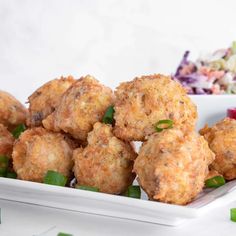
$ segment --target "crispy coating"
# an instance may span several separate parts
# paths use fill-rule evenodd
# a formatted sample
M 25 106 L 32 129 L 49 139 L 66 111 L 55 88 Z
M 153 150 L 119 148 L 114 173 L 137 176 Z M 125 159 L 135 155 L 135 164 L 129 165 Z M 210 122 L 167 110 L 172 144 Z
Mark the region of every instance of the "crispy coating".
M 5 155 L 9 157 L 10 158 L 11 156 L 13 147 L 14 139 L 12 135 L 7 129 L 4 125 L 0 124 L 0 155 Z
M 211 164 L 210 168 L 217 171 L 224 176 L 224 179 L 231 180 L 236 178 L 236 120 L 228 118 L 225 118 L 217 123 L 213 126 L 211 128 L 206 125 L 203 129 L 200 130 L 200 134 L 204 135 L 205 139 L 207 140 L 212 151 L 215 153 L 216 157 L 213 163 Z
M 27 114 L 27 109 L 14 97 L 10 94 L 4 91 L 0 91 L 0 123 L 7 127 L 7 128 L 11 130 L 15 128 L 16 126 L 20 124 L 25 123 L 26 118 Z
M 86 141 L 88 133 L 92 130 L 93 124 L 101 120 L 108 106 L 112 105 L 113 101 L 113 93 L 111 89 L 100 84 L 97 80 L 90 76 L 85 76 L 87 77 L 83 77 L 73 84 L 63 95 L 59 105 L 53 113 L 44 120 L 43 119 L 43 124 L 45 128 L 50 130 L 57 131 L 61 130 L 72 135 L 73 137 L 82 141 Z
M 75 163 L 74 168 L 74 173 L 79 185 L 83 185 L 95 187 L 99 188 L 101 192 L 113 194 L 118 194 L 122 193 L 126 190 L 129 185 L 131 185 L 135 177 L 135 173 L 132 173 L 133 165 L 134 160 L 137 156 L 131 144 L 127 142 L 122 141 L 114 136 L 112 132 L 112 127 L 108 125 L 97 122 L 94 126 L 93 131 L 89 133 L 88 138 L 88 146 L 83 149 L 82 148 L 76 149 L 73 153 L 73 158 Z
M 184 205 L 190 202 L 201 192 L 204 185 L 204 181 L 208 173 L 208 165 L 214 160 L 214 153 L 209 148 L 207 143 L 203 137 L 194 132 L 185 133 L 178 129 L 167 129 L 169 130 L 164 130 L 160 133 L 156 133 L 150 136 L 148 140 L 143 144 L 134 165 L 134 170 L 138 176 L 138 180 L 141 186 L 148 195 L 150 199 L 173 204 Z
M 48 170 L 53 170 L 58 172 L 68 177 L 70 176 L 73 164 L 72 157 L 72 153 L 73 151 L 70 143 L 65 136 L 59 133 L 54 133 L 46 130 L 43 128 L 40 127 L 27 130 L 21 134 L 19 138 L 14 145 L 12 159 L 13 157 L 13 167 L 19 179 L 37 182 L 43 182 L 43 179 Z
M 55 79 L 48 82 L 35 91 L 28 99 L 29 101 L 29 114 L 27 118 L 27 125 L 30 127 L 41 126 L 42 124 L 42 120 L 44 119 L 55 110 L 59 103 L 62 95 L 75 81 L 72 76 L 67 76 L 69 77 L 62 77 L 59 79 Z
M 114 134 L 121 139 L 129 141 L 135 140 L 136 141 L 144 141 L 146 136 L 150 135 L 155 132 L 154 126 L 159 120 L 168 119 L 173 120 L 175 127 L 179 126 L 184 129 L 194 129 L 197 117 L 197 111 L 195 106 L 187 95 L 185 89 L 177 82 L 166 76 L 160 75 L 151 75 L 149 76 L 143 76 L 139 78 L 135 78 L 133 81 L 122 83 L 115 91 L 116 98 L 115 105 L 115 118 L 116 122 L 115 127 Z

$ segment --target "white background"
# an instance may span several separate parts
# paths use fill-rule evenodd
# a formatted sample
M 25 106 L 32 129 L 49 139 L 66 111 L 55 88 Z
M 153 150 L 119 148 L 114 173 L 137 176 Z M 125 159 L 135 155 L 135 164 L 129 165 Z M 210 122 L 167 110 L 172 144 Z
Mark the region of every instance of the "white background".
M 236 0 L 152 0 L 100 0 L 46 0 L 42 1 L 24 0 L 0 0 L 0 74 L 1 88 L 13 93 L 23 101 L 41 84 L 51 79 L 64 75 L 72 75 L 77 78 L 83 75 L 91 74 L 104 83 L 114 88 L 121 81 L 130 80 L 136 76 L 154 73 L 169 73 L 174 72 L 185 50 L 191 50 L 191 57 L 195 58 L 202 52 L 212 51 L 219 48 L 229 46 L 233 40 L 236 40 Z
M 152 0 L 125 0 L 96 1 L 88 0 L 54 0 L 37 1 L 15 0 L 0 0 L 0 73 L 1 89 L 12 93 L 24 103 L 31 93 L 44 82 L 62 75 L 72 75 L 78 78 L 83 75 L 89 74 L 93 75 L 102 82 L 114 88 L 121 82 L 143 74 L 162 73 L 170 74 L 174 72 L 185 50 L 190 49 L 193 60 L 201 53 L 229 46 L 236 37 L 236 0 L 230 0 Z M 191 235 L 234 235 L 236 230 L 236 225 L 229 221 L 229 208 L 236 205 L 235 204 L 214 210 L 204 217 L 177 228 L 171 228 L 167 227 L 79 214 L 51 210 L 19 204 L 0 201 L 0 206 L 3 211 L 3 221 L 0 227 L 0 236 L 28 236 L 41 233 L 52 226 L 57 227 L 45 235 L 55 235 L 60 230 L 79 235 Z

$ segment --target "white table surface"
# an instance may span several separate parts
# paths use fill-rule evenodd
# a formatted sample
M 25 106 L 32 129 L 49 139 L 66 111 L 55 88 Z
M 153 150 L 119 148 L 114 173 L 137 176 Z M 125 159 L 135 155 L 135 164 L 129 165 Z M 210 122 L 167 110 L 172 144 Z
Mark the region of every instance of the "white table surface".
M 222 47 L 227 47 L 232 41 L 236 39 L 235 18 L 236 0 L 198 0 L 194 1 L 184 0 L 173 1 L 169 0 L 126 0 L 92 0 L 39 0 L 35 1 L 25 0 L 0 0 L 0 89 L 6 90 L 10 92 L 23 102 L 39 86 L 49 80 L 62 75 L 73 74 L 76 78 L 86 74 L 94 75 L 102 82 L 113 88 L 122 81 L 129 80 L 138 75 L 156 73 L 170 73 L 174 71 L 185 49 L 191 50 L 191 57 L 195 58 L 202 52 L 210 51 Z M 157 235 L 194 236 L 205 235 L 210 236 L 235 235 L 236 225 L 229 220 L 229 209 L 236 206 L 236 202 L 213 210 L 201 218 L 193 220 L 182 226 L 175 228 L 150 224 L 68 212 L 0 200 L 0 208 L 2 208 L 2 223 L 0 227 L 0 236 L 28 236 L 37 235 L 55 226 L 50 232 L 40 235 L 53 236 L 60 231 L 71 233 L 75 236 L 98 235 L 120 235 L 148 236 Z
M 97 235 L 108 236 L 150 236 L 154 235 L 163 236 L 173 235 L 178 236 L 196 236 L 194 235 L 201 236 L 226 236 L 235 235 L 236 227 L 236 223 L 231 222 L 229 219 L 229 209 L 236 206 L 236 202 L 232 203 L 221 208 L 216 208 L 203 216 L 194 220 L 190 220 L 186 223 L 177 227 L 171 227 L 146 223 L 116 219 L 105 217 L 52 209 L 44 207 L 35 206 L 7 201 L 0 200 L 0 206 L 2 210 L 2 223 L 0 226 L 0 236 L 56 236 L 58 232 L 64 232 L 73 234 L 75 236 L 93 236 Z
M 0 201 L 0 208 L 2 208 L 2 225 L 0 225 L 0 236 L 5 235 L 14 236 L 17 232 L 17 235 L 40 235 L 40 233 L 52 229 L 47 233 L 41 234 L 47 236 L 55 235 L 60 231 L 64 231 L 69 233 L 73 233 L 74 236 L 79 235 L 143 235 L 177 235 L 189 235 L 190 233 L 193 235 L 209 235 L 209 232 L 215 235 L 229 235 L 236 230 L 236 223 L 231 222 L 229 218 L 229 212 L 231 207 L 236 207 L 236 202 L 226 205 L 235 198 L 227 194 L 227 196 L 221 198 L 214 202 L 214 206 L 210 209 L 208 214 L 202 216 L 197 219 L 191 220 L 180 227 L 171 227 L 118 219 L 66 211 L 52 209 L 45 207 L 41 207 L 4 201 Z M 198 107 L 198 111 L 199 117 L 198 121 L 199 128 L 204 126 L 207 121 L 211 121 L 215 122 L 214 118 L 219 119 L 225 116 L 225 107 L 233 107 L 235 99 L 233 95 L 228 98 L 230 99 L 225 100 L 225 96 L 220 96 L 216 97 L 212 96 L 193 96 L 191 97 Z M 210 118 L 203 114 L 211 114 Z M 208 106 L 204 106 L 207 100 Z M 34 198 L 35 194 L 30 196 Z M 217 104 L 217 108 L 216 110 L 215 104 Z M 1 191 L 4 191 L 3 186 Z M 225 207 L 219 207 L 223 205 Z M 27 191 L 27 189 L 22 191 Z

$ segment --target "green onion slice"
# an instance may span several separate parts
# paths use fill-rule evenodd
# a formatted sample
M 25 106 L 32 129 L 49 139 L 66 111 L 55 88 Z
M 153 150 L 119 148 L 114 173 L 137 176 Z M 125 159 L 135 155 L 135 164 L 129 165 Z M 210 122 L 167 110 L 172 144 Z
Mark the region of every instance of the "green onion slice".
M 236 208 L 231 208 L 230 211 L 230 217 L 231 221 L 236 222 Z
M 6 178 L 10 178 L 15 179 L 17 178 L 17 174 L 14 172 L 7 172 L 6 177 Z
M 225 179 L 221 176 L 216 176 L 214 177 L 213 177 L 205 181 L 205 186 L 209 188 L 217 188 L 225 184 Z
M 45 176 L 44 178 L 44 182 L 45 184 L 54 185 L 61 186 L 65 186 L 67 182 L 67 177 L 66 177 L 63 175 L 55 171 L 49 170 Z
M 236 54 L 236 42 L 235 40 L 232 44 L 232 47 L 231 47 L 233 54 Z
M 16 139 L 19 138 L 20 134 L 26 130 L 26 128 L 24 124 L 21 124 L 17 126 L 12 132 L 12 134 Z
M 0 168 L 0 177 L 6 177 L 7 173 L 7 169 L 5 168 Z
M 171 120 L 161 120 L 159 121 L 155 124 L 155 128 L 157 132 L 160 132 L 164 130 L 164 129 L 168 129 L 173 127 L 173 121 Z
M 0 156 L 0 177 L 5 177 L 7 173 L 7 171 L 9 164 L 9 158 L 7 156 L 1 155 Z
M 134 198 L 140 199 L 141 197 L 141 191 L 140 186 L 136 185 L 134 186 L 129 186 L 126 192 L 125 191 L 125 196 L 129 197 Z
M 91 191 L 95 192 L 99 192 L 99 188 L 95 187 L 86 186 L 80 185 L 76 185 L 75 188 L 77 189 Z
M 106 111 L 102 119 L 102 122 L 106 124 L 113 124 L 114 122 L 114 117 L 113 119 L 115 111 L 113 106 L 109 106 Z
M 56 235 L 58 236 L 74 236 L 72 234 L 64 233 L 61 232 Z
M 10 159 L 6 156 L 2 155 L 0 155 L 0 167 L 4 168 L 8 168 L 9 160 Z

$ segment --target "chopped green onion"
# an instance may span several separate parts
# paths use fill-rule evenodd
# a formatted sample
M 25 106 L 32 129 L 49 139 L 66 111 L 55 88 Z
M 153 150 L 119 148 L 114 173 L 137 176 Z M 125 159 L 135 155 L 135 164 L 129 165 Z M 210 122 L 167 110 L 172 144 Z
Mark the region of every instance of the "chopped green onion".
M 57 234 L 57 236 L 72 236 L 74 235 L 70 234 L 60 232 L 60 233 Z
M 17 174 L 14 172 L 7 172 L 6 177 L 6 178 L 10 178 L 15 179 L 17 178 Z
M 7 173 L 7 169 L 5 168 L 0 168 L 0 177 L 6 177 Z
M 86 186 L 80 185 L 76 185 L 75 189 L 76 188 L 77 189 L 91 191 L 95 192 L 99 192 L 99 188 L 95 187 Z
M 113 124 L 114 122 L 114 117 L 113 119 L 115 111 L 113 106 L 109 106 L 106 111 L 102 119 L 102 122 L 106 124 Z
M 236 222 L 236 208 L 231 208 L 230 211 L 230 217 L 231 221 L 232 221 Z
M 1 155 L 0 156 L 0 167 L 8 167 L 9 162 L 9 158 L 7 156 Z
M 12 134 L 16 139 L 19 138 L 20 134 L 26 130 L 26 128 L 24 124 L 21 124 L 17 126 L 12 132 Z
M 164 129 L 168 129 L 173 127 L 173 121 L 171 120 L 161 120 L 159 121 L 155 124 L 155 128 L 157 132 L 160 132 L 164 130 Z
M 1 155 L 0 156 L 0 177 L 4 177 L 6 176 L 9 163 L 9 158 L 7 156 Z
M 221 176 L 217 176 L 213 177 L 209 179 L 208 178 L 205 182 L 205 186 L 209 188 L 216 188 L 221 186 L 225 184 L 225 179 Z
M 236 54 L 236 41 L 233 41 L 231 49 L 232 49 L 233 54 Z
M 44 178 L 44 182 L 45 184 L 54 185 L 61 186 L 65 186 L 67 181 L 67 177 L 66 177 L 63 175 L 55 171 L 49 170 L 45 176 Z
M 134 198 L 140 199 L 141 195 L 141 191 L 140 186 L 136 186 L 138 185 L 134 186 L 129 186 L 126 192 L 125 191 L 125 196 L 129 197 Z

